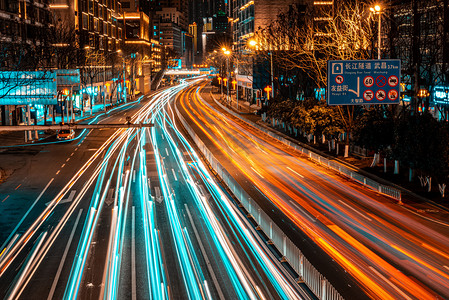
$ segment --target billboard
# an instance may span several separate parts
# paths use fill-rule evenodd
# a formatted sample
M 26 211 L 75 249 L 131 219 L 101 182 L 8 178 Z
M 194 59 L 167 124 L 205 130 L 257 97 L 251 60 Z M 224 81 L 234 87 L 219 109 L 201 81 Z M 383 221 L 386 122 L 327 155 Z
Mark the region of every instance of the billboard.
M 432 99 L 433 104 L 438 105 L 449 105 L 449 86 L 436 86 L 433 88 Z
M 400 60 L 342 60 L 328 61 L 327 84 L 327 97 L 328 105 L 360 105 L 383 104 L 398 104 L 400 99 Z
M 6 71 L 4 72 L 0 72 L 0 105 L 19 105 L 42 104 L 44 105 L 57 104 L 57 90 L 56 71 Z

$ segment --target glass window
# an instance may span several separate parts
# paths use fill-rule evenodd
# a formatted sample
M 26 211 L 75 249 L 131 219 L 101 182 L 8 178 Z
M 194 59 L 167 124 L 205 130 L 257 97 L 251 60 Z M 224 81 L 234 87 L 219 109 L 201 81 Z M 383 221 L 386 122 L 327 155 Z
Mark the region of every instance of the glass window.
M 88 28 L 88 16 L 86 14 L 82 14 L 82 28 L 86 30 L 88 30 L 89 26 Z

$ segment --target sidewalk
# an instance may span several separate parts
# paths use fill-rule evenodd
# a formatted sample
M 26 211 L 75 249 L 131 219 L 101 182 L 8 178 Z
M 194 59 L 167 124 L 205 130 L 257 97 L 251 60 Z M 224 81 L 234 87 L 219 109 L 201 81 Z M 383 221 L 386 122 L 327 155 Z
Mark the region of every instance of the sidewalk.
M 359 173 L 378 182 L 395 188 L 401 190 L 402 194 L 403 207 L 414 213 L 426 218 L 448 225 L 449 215 L 449 204 L 447 200 L 436 201 L 419 194 L 419 189 L 410 189 L 394 182 L 389 177 L 381 175 L 392 175 L 388 173 L 376 172 L 377 168 L 370 168 L 372 157 L 365 158 L 355 155 L 351 155 L 347 158 L 330 153 L 327 149 L 327 143 L 323 147 L 317 148 L 320 144 L 315 144 L 308 143 L 306 138 L 297 137 L 280 127 L 273 127 L 271 123 L 264 122 L 259 115 L 243 113 L 242 108 L 238 112 L 234 106 L 233 110 L 239 113 L 241 117 L 246 119 L 263 127 L 290 141 L 310 150 L 324 157 L 330 158 L 355 170 Z M 210 93 L 210 89 L 205 88 L 203 94 L 203 99 L 210 98 L 211 103 L 215 105 L 214 100 L 218 102 L 220 98 L 212 98 L 221 95 L 218 93 Z
M 220 101 L 220 103 L 226 106 L 236 112 L 240 114 L 255 114 L 259 109 L 260 111 L 261 107 L 254 104 L 250 105 L 251 104 L 243 99 L 239 99 L 238 103 L 235 94 L 231 94 L 229 97 L 229 103 L 227 100 L 226 93 L 221 94 L 219 90 L 218 91 L 212 87 L 211 92 L 215 98 L 216 99 Z

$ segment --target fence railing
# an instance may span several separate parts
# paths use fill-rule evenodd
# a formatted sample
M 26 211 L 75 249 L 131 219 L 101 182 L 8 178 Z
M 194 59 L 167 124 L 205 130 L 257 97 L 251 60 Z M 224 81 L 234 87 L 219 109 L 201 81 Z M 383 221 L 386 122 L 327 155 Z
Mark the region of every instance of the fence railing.
M 390 186 L 383 185 L 357 172 L 334 160 L 330 160 L 285 138 L 266 128 L 247 119 L 242 117 L 238 114 L 224 106 L 212 97 L 220 107 L 241 120 L 265 133 L 266 134 L 308 156 L 312 160 L 333 170 L 382 194 L 392 198 L 401 203 L 401 191 Z M 276 119 L 272 124 L 281 124 Z M 206 104 L 213 109 L 207 102 L 203 101 Z
M 262 231 L 267 235 L 272 243 L 300 277 L 299 280 L 303 281 L 318 298 L 322 300 L 342 300 L 344 299 L 326 278 L 313 266 L 296 246 L 259 206 L 220 163 L 188 124 L 175 106 L 176 113 L 185 128 L 211 166 L 233 193 L 247 211 L 257 223 Z

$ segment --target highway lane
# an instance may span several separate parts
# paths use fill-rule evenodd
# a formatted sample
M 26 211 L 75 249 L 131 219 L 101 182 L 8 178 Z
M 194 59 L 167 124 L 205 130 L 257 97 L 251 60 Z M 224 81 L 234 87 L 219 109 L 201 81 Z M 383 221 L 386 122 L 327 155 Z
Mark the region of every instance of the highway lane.
M 381 299 L 396 298 L 431 299 L 441 295 L 448 295 L 448 257 L 446 253 L 448 248 L 448 228 L 445 224 L 432 222 L 414 214 L 372 191 L 351 182 L 326 169 L 319 167 L 295 151 L 284 146 L 233 117 L 213 111 L 194 94 L 181 99 L 180 106 L 191 124 L 195 126 L 215 152 L 228 162 L 229 170 L 236 175 L 241 182 L 249 181 L 318 245 L 329 255 L 358 280 L 360 285 L 370 297 Z
M 188 230 L 194 249 L 199 249 L 199 262 L 203 269 L 209 272 L 202 272 L 207 279 L 209 289 L 214 299 L 228 299 L 247 298 L 255 291 L 254 296 L 275 299 L 280 299 L 288 297 L 288 288 L 284 288 L 286 295 L 281 287 L 276 292 L 276 282 L 268 276 L 263 264 L 258 261 L 258 256 L 251 252 L 250 245 L 240 231 L 242 226 L 238 228 L 232 215 L 226 213 L 226 208 L 216 199 L 212 201 L 216 195 L 210 195 L 209 189 L 215 190 L 202 175 L 200 163 L 189 143 L 182 136 L 174 124 L 166 121 L 174 119 L 173 113 L 170 109 L 163 121 L 165 138 L 156 143 L 161 150 L 163 164 L 167 178 L 175 196 L 175 202 L 178 210 L 182 212 L 180 216 L 181 222 Z M 224 242 L 219 242 L 213 249 L 211 245 L 217 244 L 217 231 L 223 231 L 231 251 L 226 254 L 218 251 L 227 251 L 219 246 Z M 233 259 L 240 266 L 234 267 L 242 274 L 238 274 L 230 268 Z M 205 222 L 212 216 L 219 219 L 221 223 Z M 245 282 L 252 287 L 251 293 L 245 292 Z M 158 132 L 161 124 L 159 123 L 154 130 Z M 221 256 L 221 261 L 216 260 Z M 229 288 L 235 286 L 234 290 Z M 297 295 L 292 298 L 300 297 Z M 232 256 L 228 257 L 231 252 Z
M 14 210 L 13 218 L 9 215 L 5 215 L 10 223 L 2 225 L 2 235 L 8 234 L 12 239 L 18 233 L 20 237 L 34 221 L 49 205 L 53 199 L 60 200 L 60 204 L 54 207 L 54 211 L 45 217 L 52 220 L 42 227 L 50 230 L 54 228 L 54 224 L 60 220 L 67 209 L 82 191 L 85 182 L 92 174 L 92 170 L 88 169 L 83 173 L 83 177 L 78 175 L 74 177 L 75 173 L 79 171 L 81 166 L 91 159 L 91 165 L 94 165 L 96 160 L 101 159 L 102 153 L 98 150 L 114 130 L 98 130 L 84 133 L 78 140 L 62 143 L 49 143 L 32 147 L 40 147 L 42 151 L 36 154 L 30 167 L 20 169 L 0 187 L 6 192 L 11 193 L 10 197 L 2 203 L 4 210 Z M 120 113 L 120 117 L 114 118 L 114 111 L 103 118 L 118 121 L 134 110 L 132 106 L 115 110 Z M 22 189 L 17 189 L 12 193 L 11 184 L 15 185 L 17 178 L 22 179 L 26 182 L 21 185 Z M 12 282 L 7 274 L 3 274 L 1 282 L 4 288 Z M 31 191 L 44 188 L 39 196 L 25 189 L 29 186 Z M 28 251 L 33 242 L 34 234 L 26 247 Z M 33 201 L 31 205 L 29 194 L 34 194 Z M 84 200 L 84 207 L 88 207 L 88 202 Z M 11 267 L 13 277 L 16 268 Z M 8 289 L 2 288 L 2 293 L 6 293 Z M 57 252 L 56 256 L 61 256 L 63 252 Z M 15 201 L 20 198 L 27 202 Z M 17 259 L 17 263 L 21 263 L 23 259 Z M 3 259 L 7 251 L 3 251 Z M 47 185 L 40 183 L 48 181 Z M 28 252 L 24 250 L 22 256 Z M 92 159 L 95 154 L 97 159 Z M 64 193 L 60 193 L 63 187 Z M 86 191 L 88 197 L 90 191 Z M 51 270 L 46 270 L 51 274 Z
M 140 129 L 129 129 L 93 131 L 66 149 L 70 153 L 66 159 L 67 170 L 64 165 L 56 171 L 61 178 L 54 187 L 51 194 L 46 190 L 17 230 L 18 236 L 14 234 L 0 257 L 2 297 L 19 298 L 59 299 L 141 298 L 205 299 L 216 298 L 264 299 L 298 299 L 301 292 L 295 282 L 282 271 L 277 260 L 270 256 L 264 242 L 258 240 L 255 232 L 247 234 L 242 216 L 230 211 L 230 204 L 213 205 L 212 201 L 226 198 L 196 157 L 196 165 L 188 168 L 184 161 L 167 159 L 167 164 L 162 162 L 159 144 L 163 144 L 167 156 L 186 151 L 177 149 L 178 143 L 186 146 L 185 142 L 172 142 L 175 135 L 178 140 L 184 139 L 172 126 L 165 113 L 157 114 L 185 85 L 157 95 L 149 102 L 133 110 L 133 123 L 159 117 L 159 132 Z M 121 121 L 125 113 L 112 117 L 107 121 Z M 203 183 L 200 188 L 191 184 L 193 180 Z M 216 195 L 206 198 L 209 202 L 201 202 L 205 194 Z M 54 166 L 55 162 L 48 159 L 48 166 Z M 190 147 L 189 161 L 193 161 Z

